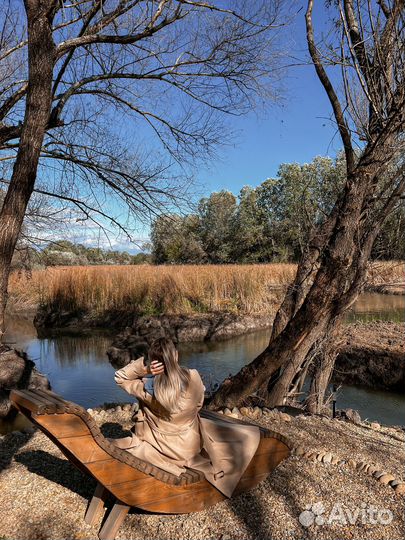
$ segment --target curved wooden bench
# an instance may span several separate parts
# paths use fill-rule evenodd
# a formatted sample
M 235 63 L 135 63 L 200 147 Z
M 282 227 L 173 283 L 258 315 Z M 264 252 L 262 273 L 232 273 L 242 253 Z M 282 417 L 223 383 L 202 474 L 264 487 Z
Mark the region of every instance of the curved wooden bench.
M 74 465 L 83 472 L 94 477 L 98 483 L 95 493 L 87 508 L 85 519 L 87 523 L 94 524 L 102 512 L 108 494 L 112 494 L 116 501 L 99 532 L 100 540 L 113 540 L 129 509 L 133 507 L 156 513 L 187 513 L 201 510 L 227 498 L 207 481 L 201 472 L 189 468 L 178 477 L 134 456 L 125 450 L 119 449 L 105 438 L 94 420 L 84 408 L 63 398 L 51 391 L 35 389 L 37 390 L 11 390 L 10 399 L 15 407 L 48 436 Z M 289 456 L 291 446 L 288 440 L 278 433 L 261 428 L 261 439 L 257 451 L 235 489 L 233 495 L 252 489 L 262 480 L 285 458 Z M 219 418 L 223 421 L 248 424 L 250 423 L 205 410 L 200 410 L 201 416 L 212 419 Z

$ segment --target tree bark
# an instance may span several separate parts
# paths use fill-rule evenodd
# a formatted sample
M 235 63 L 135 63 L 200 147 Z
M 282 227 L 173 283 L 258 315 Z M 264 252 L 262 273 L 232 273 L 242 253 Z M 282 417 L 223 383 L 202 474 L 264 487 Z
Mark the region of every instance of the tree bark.
M 0 214 L 0 342 L 5 330 L 5 323 L 4 318 L 8 294 L 8 283 L 11 261 L 21 228 L 28 203 L 34 188 L 40 152 L 50 115 L 52 100 L 51 95 L 53 70 L 55 54 L 55 46 L 52 35 L 52 21 L 57 0 L 25 0 L 25 6 L 27 18 L 28 44 L 28 61 L 29 79 L 24 120 L 21 130 L 19 147 L 11 179 Z
M 283 405 L 290 389 L 300 370 L 304 369 L 317 343 L 328 343 L 328 335 L 335 336 L 335 330 L 345 312 L 355 301 L 364 284 L 367 265 L 372 246 L 373 240 L 378 233 L 378 224 L 372 225 L 372 235 L 364 218 L 364 211 L 368 203 L 368 190 L 380 168 L 378 156 L 385 150 L 380 148 L 364 153 L 347 182 L 340 202 L 336 206 L 330 217 L 321 229 L 326 237 L 323 242 L 319 242 L 318 257 L 315 252 L 304 260 L 303 268 L 298 269 L 297 276 L 310 276 L 310 263 L 316 266 L 309 286 L 305 284 L 305 290 L 297 293 L 293 302 L 290 297 L 285 300 L 281 308 L 286 310 L 289 317 L 286 323 L 281 322 L 285 315 L 276 317 L 278 328 L 274 331 L 267 349 L 253 361 L 232 378 L 226 380 L 210 400 L 209 408 L 232 407 L 242 405 L 274 376 L 277 370 L 281 370 L 265 398 L 267 406 Z M 323 369 L 317 368 L 313 389 L 316 387 L 319 394 L 316 404 L 311 400 L 307 403 L 311 408 L 320 409 L 319 401 L 322 397 L 333 368 L 333 344 L 329 342 L 328 347 L 332 347 L 322 363 Z M 297 309 L 296 301 L 300 303 Z

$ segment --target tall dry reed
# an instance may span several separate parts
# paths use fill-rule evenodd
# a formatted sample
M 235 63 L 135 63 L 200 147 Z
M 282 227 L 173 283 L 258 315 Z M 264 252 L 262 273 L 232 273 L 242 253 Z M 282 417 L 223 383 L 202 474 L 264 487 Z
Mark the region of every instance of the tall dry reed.
M 295 275 L 296 264 L 264 264 L 260 265 L 237 265 L 111 266 L 61 267 L 35 271 L 30 276 L 23 273 L 13 273 L 10 280 L 10 307 L 15 310 L 34 309 L 41 305 L 57 311 L 81 310 L 98 314 L 110 311 L 128 311 L 140 314 L 185 314 L 218 311 L 252 314 L 274 313 L 282 298 L 282 291 Z M 375 262 L 370 265 L 369 284 L 374 284 L 403 282 L 405 274 L 404 262 Z
M 99 313 L 113 310 L 130 311 L 142 314 L 185 313 L 224 311 L 239 313 L 269 313 L 280 300 L 280 286 L 284 286 L 292 280 L 297 266 L 290 264 L 269 264 L 263 265 L 151 266 L 147 265 L 131 266 L 108 266 L 60 267 L 32 272 L 30 276 L 15 273 L 11 276 L 10 285 L 11 302 L 16 310 L 35 308 L 38 304 L 59 311 L 83 310 Z

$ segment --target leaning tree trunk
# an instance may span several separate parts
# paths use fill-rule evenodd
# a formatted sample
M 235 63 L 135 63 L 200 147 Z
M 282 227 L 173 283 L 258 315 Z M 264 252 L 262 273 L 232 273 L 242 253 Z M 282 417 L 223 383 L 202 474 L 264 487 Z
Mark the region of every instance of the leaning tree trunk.
M 39 158 L 45 132 L 50 115 L 52 100 L 51 94 L 55 47 L 52 36 L 52 21 L 54 8 L 58 0 L 25 0 L 27 19 L 28 43 L 28 75 L 29 79 L 24 118 L 17 155 L 11 179 L 0 214 L 0 342 L 5 330 L 4 318 L 8 294 L 8 282 L 12 257 L 22 225 L 26 209 L 34 188 Z
M 379 172 L 381 162 L 376 153 L 384 153 L 384 148 L 378 149 L 374 147 L 364 153 L 347 182 L 341 198 L 337 203 L 330 217 L 320 229 L 324 236 L 320 235 L 316 246 L 311 252 L 311 247 L 298 268 L 295 283 L 300 279 L 306 288 L 295 294 L 295 300 L 289 290 L 281 307 L 282 313 L 277 315 L 275 322 L 277 326 L 265 351 L 233 377 L 225 380 L 208 404 L 211 409 L 239 406 L 246 402 L 271 380 L 272 384 L 264 397 L 266 404 L 272 406 L 284 404 L 291 389 L 295 387 L 301 371 L 306 373 L 310 362 L 319 357 L 319 344 L 328 352 L 322 365 L 315 368 L 312 390 L 316 388 L 320 395 L 316 399 L 312 398 L 306 403 L 309 408 L 319 410 L 333 368 L 335 355 L 333 350 L 337 327 L 343 315 L 354 302 L 363 288 L 367 271 L 367 264 L 375 238 L 379 231 L 384 216 L 371 216 L 369 191 Z

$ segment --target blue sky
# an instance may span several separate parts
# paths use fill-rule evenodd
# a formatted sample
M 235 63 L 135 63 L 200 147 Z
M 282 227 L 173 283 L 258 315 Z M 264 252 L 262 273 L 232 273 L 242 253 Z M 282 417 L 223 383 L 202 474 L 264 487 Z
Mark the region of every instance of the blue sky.
M 305 12 L 302 8 L 286 32 L 287 45 L 291 51 L 291 63 L 308 63 L 290 68 L 283 84 L 284 89 L 282 102 L 277 104 L 268 103 L 265 111 L 251 113 L 247 116 L 236 118 L 233 122 L 233 127 L 239 131 L 239 140 L 237 145 L 223 149 L 221 160 L 213 164 L 210 168 L 200 170 L 197 176 L 198 182 L 207 194 L 226 188 L 236 194 L 245 185 L 257 186 L 268 178 L 276 176 L 280 164 L 294 162 L 303 163 L 311 161 L 316 155 L 335 156 L 342 146 L 335 126 L 331 121 L 331 107 L 324 91 L 316 75 L 314 67 L 309 64 L 305 36 Z M 322 2 L 314 14 L 314 28 L 318 36 L 325 27 L 326 17 Z
M 309 63 L 305 37 L 304 9 L 302 8 L 288 28 L 283 30 L 283 38 L 291 55 L 290 64 L 302 64 L 290 67 L 282 83 L 284 88 L 281 101 L 274 103 L 269 102 L 244 117 L 228 117 L 229 127 L 237 133 L 233 144 L 224 145 L 218 152 L 219 157 L 211 162 L 209 166 L 200 166 L 195 173 L 195 200 L 208 195 L 214 191 L 225 189 L 237 194 L 244 185 L 257 186 L 270 177 L 276 176 L 280 164 L 294 162 L 303 163 L 311 161 L 317 155 L 334 157 L 341 148 L 340 138 L 336 133 L 336 127 L 331 120 L 331 109 L 325 93 L 317 77 L 313 66 Z M 108 241 L 92 226 L 79 225 L 72 229 L 73 240 L 91 245 L 99 245 L 106 248 L 125 249 L 131 252 L 137 252 L 137 247 L 129 245 L 124 239 L 111 236 Z M 319 36 L 326 23 L 326 19 L 323 3 L 319 3 L 318 11 L 314 13 L 315 32 Z M 123 123 L 119 130 L 122 134 L 135 141 L 144 130 Z M 139 227 L 138 238 L 146 240 L 149 232 L 148 227 Z M 145 133 L 145 143 L 149 139 Z

